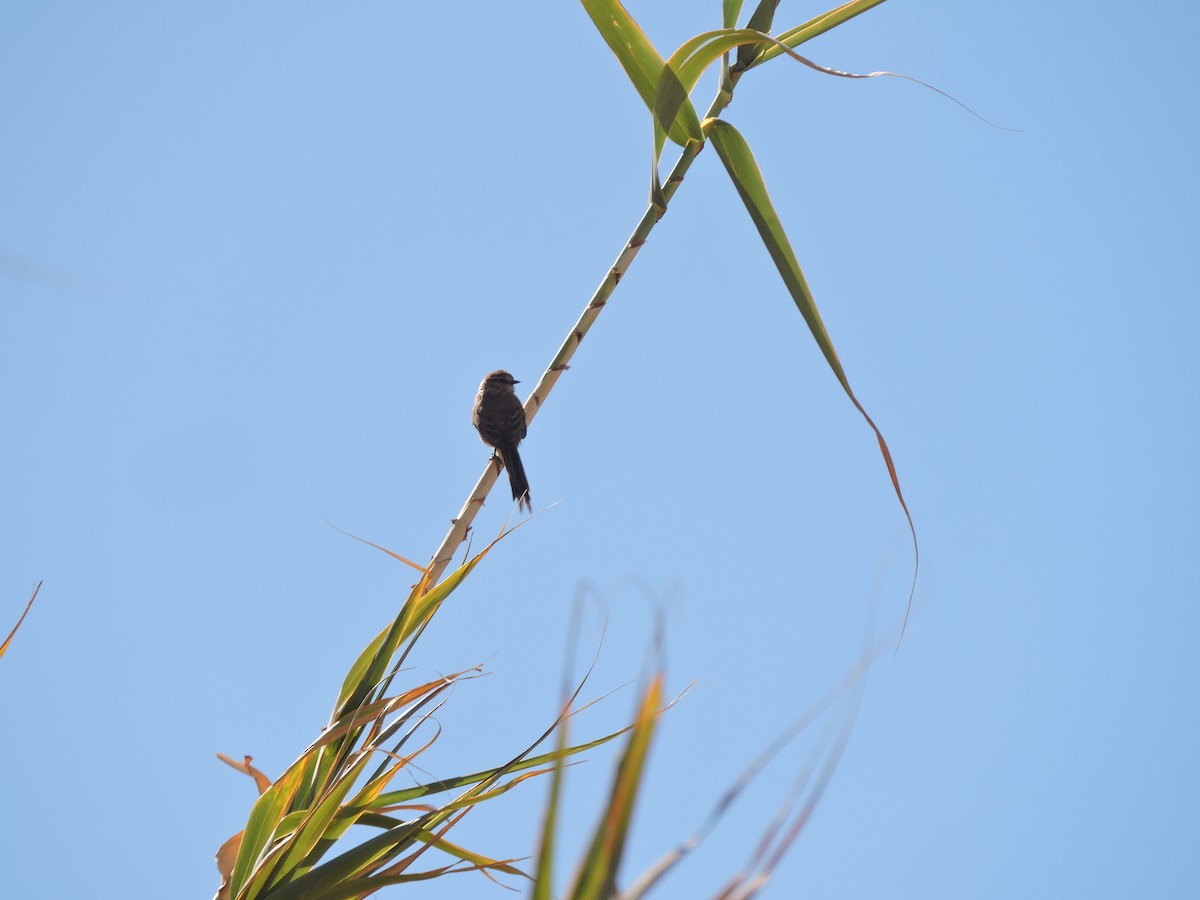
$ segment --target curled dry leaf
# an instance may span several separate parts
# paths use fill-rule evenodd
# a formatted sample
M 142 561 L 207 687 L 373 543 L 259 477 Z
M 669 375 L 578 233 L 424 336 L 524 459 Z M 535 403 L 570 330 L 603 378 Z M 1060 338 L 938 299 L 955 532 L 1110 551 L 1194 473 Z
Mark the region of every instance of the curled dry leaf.
M 239 852 L 244 832 L 240 831 L 224 842 L 218 850 L 215 857 L 221 879 L 221 883 L 214 900 L 231 900 L 231 877 L 234 865 Z
M 271 785 L 271 780 L 263 773 L 251 765 L 252 757 L 248 755 L 244 757 L 243 762 L 240 763 L 221 753 L 216 753 L 217 757 L 228 765 L 253 778 L 261 796 Z

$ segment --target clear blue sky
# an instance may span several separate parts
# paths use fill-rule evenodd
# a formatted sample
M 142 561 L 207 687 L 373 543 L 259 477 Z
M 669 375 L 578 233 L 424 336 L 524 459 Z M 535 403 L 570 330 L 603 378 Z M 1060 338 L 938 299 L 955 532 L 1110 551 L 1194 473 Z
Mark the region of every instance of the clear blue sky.
M 23 897 L 210 896 L 217 886 L 212 852 L 245 821 L 253 786 L 213 756 L 247 754 L 276 776 L 317 733 L 352 658 L 396 611 L 411 571 L 336 532 L 326 521 L 423 561 L 433 552 L 488 457 L 468 421 L 478 379 L 498 366 L 534 383 L 643 211 L 651 138 L 648 115 L 578 4 L 544 4 L 535 14 L 494 3 L 160 4 L 8 3 L 0 39 L 0 633 L 41 578 L 44 592 L 0 667 L 3 868 L 8 893 Z M 1185 896 L 1200 881 L 1197 512 L 1197 140 L 1194 110 L 1196 10 L 1184 4 L 891 2 L 813 43 L 806 53 L 840 70 L 897 70 L 933 83 L 1015 133 L 989 128 L 937 94 L 900 80 L 839 81 L 781 60 L 744 78 L 728 115 L 754 149 L 856 392 L 888 436 L 921 539 L 922 573 L 905 644 L 873 668 L 851 742 L 814 818 L 766 896 L 953 898 Z M 589 596 L 581 657 L 591 655 L 609 619 L 591 697 L 647 672 L 656 613 L 664 609 L 670 686 L 703 685 L 663 722 L 626 870 L 631 876 L 692 830 L 746 761 L 852 666 L 874 603 L 882 626 L 901 617 L 911 564 L 906 529 L 871 435 L 828 372 L 712 152 L 706 150 L 531 430 L 524 455 L 537 507 L 557 503 L 492 554 L 420 644 L 412 679 L 484 662 L 491 676 L 460 686 L 441 718 L 446 732 L 423 765 L 440 778 L 505 760 L 553 718 L 570 608 L 581 591 Z M 705 897 L 738 868 L 823 730 L 819 725 L 787 751 L 659 897 Z M 468 816 L 458 838 L 485 853 L 528 855 L 543 785 Z M 663 54 L 720 20 L 715 0 L 629 5 Z M 610 754 L 570 771 L 567 869 L 610 777 Z M 627 687 L 578 722 L 581 739 L 623 721 L 635 697 Z M 507 896 L 474 875 L 405 892 L 418 897 Z M 481 539 L 498 531 L 511 507 L 497 492 L 476 523 Z M 825 7 L 784 2 L 776 22 L 797 23 Z

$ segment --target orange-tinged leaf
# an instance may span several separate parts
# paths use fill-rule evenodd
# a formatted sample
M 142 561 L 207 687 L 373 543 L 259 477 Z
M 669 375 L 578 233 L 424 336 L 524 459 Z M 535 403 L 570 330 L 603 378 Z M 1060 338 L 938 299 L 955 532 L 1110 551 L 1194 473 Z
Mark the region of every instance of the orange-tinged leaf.
M 303 756 L 291 765 L 288 770 L 259 797 L 250 814 L 232 875 L 232 889 L 234 896 L 239 896 L 243 887 L 252 876 L 280 823 L 289 810 L 290 803 L 309 770 L 312 761 L 310 756 Z
M 216 862 L 221 879 L 220 886 L 215 900 L 231 900 L 231 877 L 235 861 L 240 848 L 244 832 L 239 832 L 225 841 L 218 850 L 215 856 Z
M 436 742 L 440 734 L 440 725 L 432 737 L 421 747 L 406 755 L 394 757 L 390 765 L 384 767 L 383 771 L 368 781 L 350 801 L 339 811 L 339 815 L 345 816 L 350 822 L 364 812 L 376 813 L 390 811 L 377 809 L 375 805 L 379 796 L 399 771 L 407 766 Z M 425 807 L 421 812 L 429 812 L 433 808 Z
M 458 586 L 504 535 L 502 535 L 432 588 L 425 592 L 424 580 L 412 591 L 398 615 L 364 650 L 348 672 L 333 714 L 334 721 L 362 703 L 371 692 L 382 683 L 393 656 L 402 643 L 430 620 L 442 603 Z
M 363 883 L 365 876 L 413 843 L 416 835 L 425 825 L 424 817 L 408 822 L 404 822 L 356 845 L 337 856 L 305 872 L 286 884 L 272 887 L 269 896 L 275 900 L 304 900 L 358 895 L 353 885 Z
M 325 519 L 326 523 L 339 532 L 344 535 L 374 548 L 411 567 L 424 574 L 428 571 L 427 567 L 420 565 L 389 549 L 338 527 Z
M 346 796 L 353 787 L 355 781 L 369 762 L 370 756 L 364 753 L 352 766 L 341 772 L 334 784 L 330 786 L 316 804 L 308 809 L 301 823 L 287 839 L 289 847 L 280 864 L 280 871 L 290 873 L 298 870 L 300 865 L 314 848 L 325 839 L 330 825 L 334 820 Z
M 261 796 L 270 787 L 271 781 L 265 774 L 251 765 L 252 757 L 248 755 L 244 756 L 244 761 L 240 763 L 221 753 L 216 753 L 217 757 L 231 767 L 253 778 Z
M 430 695 L 435 695 L 451 686 L 465 674 L 478 671 L 482 667 L 478 665 L 423 684 L 395 697 L 383 698 L 363 705 L 351 715 L 327 728 L 312 746 L 329 745 L 354 729 L 380 718 L 385 717 Z
M 632 730 L 633 725 L 624 728 L 587 743 L 567 748 L 561 752 L 557 750 L 495 768 L 443 780 L 381 795 L 379 808 L 388 808 L 416 798 L 428 796 L 456 789 L 499 777 L 508 772 L 523 770 L 555 761 L 557 758 L 580 754 L 611 741 Z

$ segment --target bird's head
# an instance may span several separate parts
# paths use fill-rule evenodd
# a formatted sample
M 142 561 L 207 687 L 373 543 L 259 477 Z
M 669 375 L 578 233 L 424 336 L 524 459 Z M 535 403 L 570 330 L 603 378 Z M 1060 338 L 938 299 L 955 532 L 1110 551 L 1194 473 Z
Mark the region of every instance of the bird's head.
M 496 370 L 487 375 L 484 380 L 482 387 L 512 391 L 514 385 L 520 383 L 510 373 L 504 370 Z

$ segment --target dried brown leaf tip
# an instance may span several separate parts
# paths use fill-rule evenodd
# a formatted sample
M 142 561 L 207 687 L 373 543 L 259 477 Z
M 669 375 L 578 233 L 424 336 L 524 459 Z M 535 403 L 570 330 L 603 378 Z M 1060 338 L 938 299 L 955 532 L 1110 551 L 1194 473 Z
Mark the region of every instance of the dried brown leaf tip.
M 0 644 L 0 657 L 3 657 L 18 630 L 19 630 L 35 600 L 42 584 L 40 580 L 35 587 L 31 596 L 22 614 L 14 627 L 2 644 Z
M 216 753 L 219 759 L 235 769 L 253 778 L 261 795 L 271 786 L 272 782 L 266 775 L 251 765 L 252 757 L 248 755 L 244 757 L 242 762 L 238 762 L 222 753 Z

